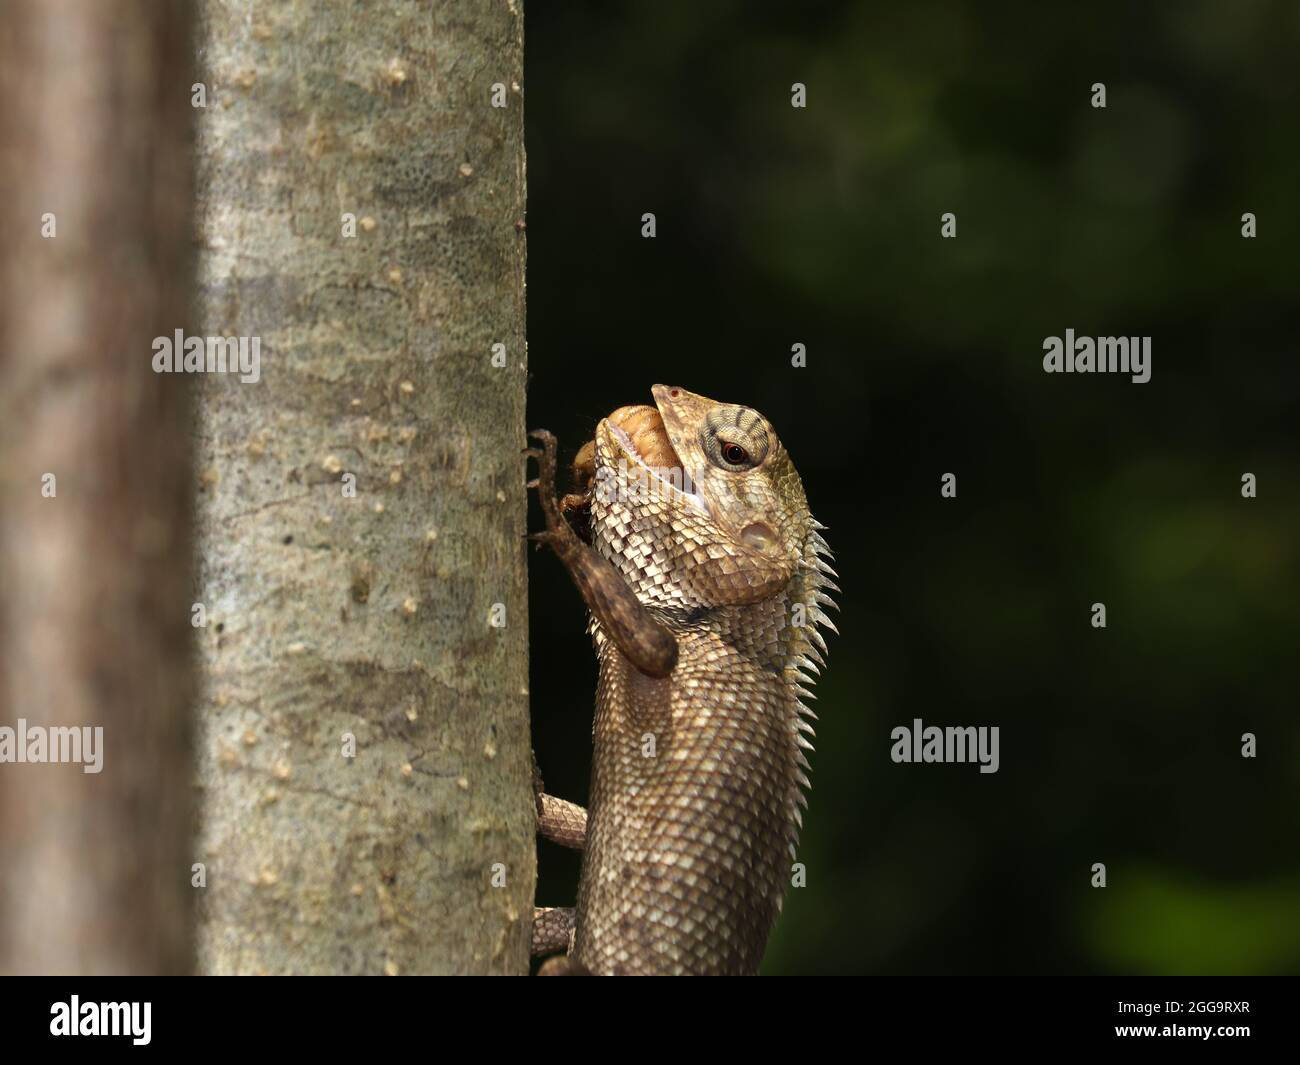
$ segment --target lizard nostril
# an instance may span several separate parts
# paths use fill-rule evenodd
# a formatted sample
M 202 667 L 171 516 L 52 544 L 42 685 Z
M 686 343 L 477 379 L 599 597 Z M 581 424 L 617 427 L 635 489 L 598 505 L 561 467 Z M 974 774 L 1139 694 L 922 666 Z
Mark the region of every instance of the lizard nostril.
M 741 540 L 747 545 L 761 552 L 769 552 L 776 544 L 776 535 L 770 527 L 762 523 L 754 523 L 745 527 L 740 534 Z

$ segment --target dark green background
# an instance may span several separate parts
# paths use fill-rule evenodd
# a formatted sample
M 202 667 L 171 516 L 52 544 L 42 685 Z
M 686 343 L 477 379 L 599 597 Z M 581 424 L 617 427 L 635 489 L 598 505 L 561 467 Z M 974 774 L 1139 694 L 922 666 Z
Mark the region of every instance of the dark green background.
M 791 892 L 765 961 L 766 973 L 922 972 L 1265 973 L 1300 970 L 1300 730 L 1296 729 L 1297 409 L 1300 4 L 1239 1 L 1144 5 L 756 3 L 529 3 L 527 33 L 530 423 L 557 431 L 571 456 L 602 416 L 664 382 L 762 410 L 783 435 L 838 559 L 843 609 L 820 696 L 812 794 L 801 851 L 809 886 Z M 579 599 L 552 557 L 531 557 L 534 733 L 550 792 L 585 801 L 595 668 Z M 1042 373 L 1042 339 L 1070 327 L 1082 335 L 1152 335 L 1152 381 Z M 931 725 L 1000 725 L 1002 769 L 891 763 L 889 730 L 918 717 Z M 579 860 L 543 842 L 539 900 L 571 905 Z M 940 214 L 957 214 L 958 239 L 940 240 Z M 957 473 L 958 499 L 940 499 L 940 474 Z M 1244 731 L 1258 734 L 1259 758 L 1239 756 Z M 1242 212 L 1258 215 L 1258 239 L 1240 237 Z M 1241 499 L 1244 471 L 1258 475 L 1259 499 Z M 639 237 L 644 211 L 657 214 L 658 239 Z M 794 81 L 808 85 L 807 110 L 789 106 Z M 807 344 L 808 368 L 790 368 L 792 343 Z M 1090 867 L 1105 862 L 1110 886 L 1090 888 Z M 1106 630 L 1089 625 L 1094 601 L 1108 607 Z M 1107 85 L 1106 110 L 1088 102 L 1097 81 Z

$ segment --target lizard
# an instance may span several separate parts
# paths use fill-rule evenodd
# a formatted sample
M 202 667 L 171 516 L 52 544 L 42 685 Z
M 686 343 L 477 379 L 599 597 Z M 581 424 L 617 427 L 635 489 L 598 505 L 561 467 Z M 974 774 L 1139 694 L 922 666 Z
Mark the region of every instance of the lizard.
M 817 626 L 837 631 L 825 613 L 836 579 L 822 525 L 811 517 L 800 476 L 768 420 L 749 407 L 714 401 L 675 386 L 653 385 L 654 405 L 627 406 L 602 419 L 576 465 L 586 482 L 590 544 L 576 534 L 556 493 L 556 439 L 543 429 L 529 433 L 538 475 L 527 484 L 538 492 L 546 528 L 530 537 L 551 549 L 568 570 L 586 603 L 599 664 L 589 810 L 547 794 L 534 759 L 539 835 L 583 852 L 576 908 L 536 908 L 533 927 L 533 955 L 565 952 L 543 963 L 543 975 L 754 974 L 782 905 L 801 828 L 813 735 L 810 684 L 825 662 L 826 643 Z

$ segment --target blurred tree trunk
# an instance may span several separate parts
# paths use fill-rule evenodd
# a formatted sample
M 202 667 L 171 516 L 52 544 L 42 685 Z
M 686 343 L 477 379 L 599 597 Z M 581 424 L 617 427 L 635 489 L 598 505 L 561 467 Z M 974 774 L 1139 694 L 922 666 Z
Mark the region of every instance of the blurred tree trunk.
M 176 973 L 192 969 L 190 797 L 191 628 L 189 390 L 183 379 L 152 372 L 153 339 L 187 326 L 192 275 L 189 4 L 139 0 L 7 0 L 0 12 L 0 175 L 5 223 L 0 301 L 0 727 L 103 729 L 99 773 L 68 764 L 0 764 L 0 973 Z
M 200 286 L 205 334 L 260 338 L 260 380 L 208 374 L 203 383 L 199 437 L 203 685 L 200 772 L 204 811 L 199 853 L 208 875 L 200 900 L 200 969 L 218 973 L 524 973 L 535 875 L 528 725 L 523 459 L 525 361 L 523 204 L 522 13 L 518 0 L 357 4 L 352 0 L 253 5 L 207 0 L 201 37 L 206 108 L 199 112 Z M 505 366 L 493 365 L 493 344 L 504 344 Z

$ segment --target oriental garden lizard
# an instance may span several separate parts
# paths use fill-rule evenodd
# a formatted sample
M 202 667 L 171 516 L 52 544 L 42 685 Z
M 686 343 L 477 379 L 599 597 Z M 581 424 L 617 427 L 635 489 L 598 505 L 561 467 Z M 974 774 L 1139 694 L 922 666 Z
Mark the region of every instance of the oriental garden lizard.
M 753 410 L 658 384 L 652 390 L 655 406 L 624 407 L 602 420 L 575 465 L 584 491 L 560 501 L 555 494 L 556 442 L 551 433 L 535 432 L 536 481 L 547 529 L 532 538 L 549 546 L 568 570 L 587 604 L 599 665 L 594 721 L 590 811 L 545 794 L 536 773 L 539 834 L 584 853 L 576 909 L 538 908 L 534 917 L 533 954 L 564 953 L 545 962 L 542 974 L 751 974 L 757 971 L 791 877 L 812 746 L 808 686 L 827 648 L 817 626 L 834 627 L 824 613 L 834 586 L 827 545 L 809 512 L 801 479 L 768 421 Z M 565 510 L 583 511 L 591 544 L 575 534 Z

